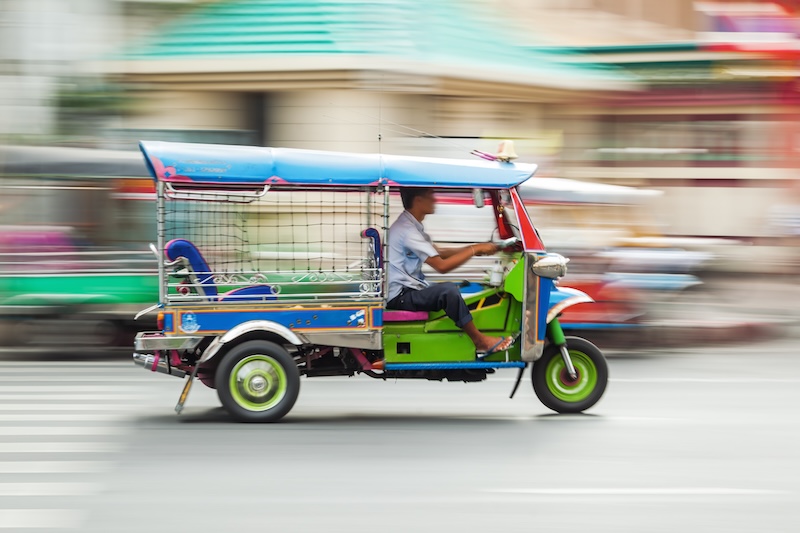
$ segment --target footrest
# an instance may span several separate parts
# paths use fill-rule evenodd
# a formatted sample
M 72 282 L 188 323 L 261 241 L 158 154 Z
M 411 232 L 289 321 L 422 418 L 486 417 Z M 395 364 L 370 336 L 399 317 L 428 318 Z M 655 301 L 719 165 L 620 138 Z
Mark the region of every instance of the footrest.
M 457 369 L 476 369 L 499 368 L 523 368 L 527 364 L 521 361 L 501 362 L 477 361 L 475 362 L 462 362 L 440 363 L 385 363 L 384 370 L 434 370 Z

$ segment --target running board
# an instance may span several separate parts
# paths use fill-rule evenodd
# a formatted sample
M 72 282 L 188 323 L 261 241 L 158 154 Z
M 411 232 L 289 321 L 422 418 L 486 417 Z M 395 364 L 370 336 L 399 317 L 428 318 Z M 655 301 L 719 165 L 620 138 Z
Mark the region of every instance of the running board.
M 408 370 L 428 370 L 473 369 L 506 368 L 524 368 L 526 363 L 521 361 L 503 362 L 479 361 L 472 362 L 452 362 L 430 363 L 386 363 L 383 369 L 387 371 Z

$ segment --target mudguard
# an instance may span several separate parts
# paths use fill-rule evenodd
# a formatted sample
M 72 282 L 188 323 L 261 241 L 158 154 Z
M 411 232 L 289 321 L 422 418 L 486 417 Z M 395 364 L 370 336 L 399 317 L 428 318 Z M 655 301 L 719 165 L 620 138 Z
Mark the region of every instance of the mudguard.
M 210 360 L 219 352 L 223 345 L 238 338 L 243 335 L 255 331 L 260 331 L 274 333 L 280 336 L 288 342 L 297 345 L 303 344 L 303 342 L 293 331 L 281 324 L 275 322 L 263 320 L 254 320 L 239 324 L 221 336 L 214 339 L 204 352 L 198 361 L 198 364 L 206 362 Z
M 567 287 L 560 287 L 556 285 L 551 288 L 549 295 L 549 305 L 546 320 L 548 324 L 561 313 L 565 309 L 571 306 L 582 303 L 594 302 L 594 299 L 582 291 Z

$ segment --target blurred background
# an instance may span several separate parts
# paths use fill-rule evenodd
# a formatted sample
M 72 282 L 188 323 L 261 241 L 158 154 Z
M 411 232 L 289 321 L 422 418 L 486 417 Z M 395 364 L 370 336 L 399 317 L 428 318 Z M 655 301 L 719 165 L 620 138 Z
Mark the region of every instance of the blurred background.
M 131 320 L 134 314 L 157 300 L 154 261 L 146 246 L 155 236 L 153 189 L 136 146 L 141 139 L 290 147 L 466 158 L 472 148 L 494 153 L 500 140 L 513 139 L 520 161 L 538 163 L 540 181 L 532 180 L 525 199 L 549 249 L 572 257 L 567 282 L 588 291 L 601 304 L 565 314 L 564 323 L 600 331 L 621 325 L 642 326 L 686 314 L 687 302 L 714 304 L 725 298 L 730 307 L 774 308 L 775 296 L 761 303 L 746 300 L 745 281 L 768 276 L 779 283 L 771 294 L 785 294 L 800 270 L 800 85 L 798 81 L 800 1 L 495 0 L 443 1 L 135 0 L 1 0 L 0 15 L 0 345 L 17 348 L 130 346 L 132 332 L 152 325 Z M 741 293 L 721 297 L 716 288 L 738 287 Z
M 278 531 L 370 532 L 517 531 L 677 532 L 800 531 L 798 438 L 800 299 L 800 1 L 586 0 L 0 0 L 0 529 L 116 533 L 250 530 L 258 522 Z M 610 360 L 610 385 L 599 405 L 584 415 L 551 415 L 525 383 L 509 401 L 514 375 L 499 372 L 482 385 L 335 377 L 304 380 L 299 401 L 284 424 L 231 424 L 212 388 L 195 386 L 182 416 L 172 414 L 181 382 L 137 369 L 130 362 L 134 331 L 155 328 L 153 314 L 132 318 L 158 301 L 156 262 L 146 245 L 156 239 L 154 189 L 136 144 L 141 140 L 205 142 L 467 158 L 473 149 L 494 153 L 505 139 L 513 140 L 519 161 L 540 165 L 520 192 L 549 250 L 571 257 L 564 284 L 586 290 L 597 302 L 570 307 L 561 318 L 563 328 L 595 342 Z M 434 237 L 484 240 L 490 236 L 474 219 L 443 200 L 425 222 Z

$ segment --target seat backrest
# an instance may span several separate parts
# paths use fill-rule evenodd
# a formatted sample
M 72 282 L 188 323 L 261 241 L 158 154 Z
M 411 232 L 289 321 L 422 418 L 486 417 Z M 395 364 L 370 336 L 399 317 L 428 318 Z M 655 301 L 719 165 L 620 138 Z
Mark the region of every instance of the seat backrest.
M 183 258 L 191 270 L 191 280 L 194 285 L 204 293 L 205 296 L 217 296 L 218 292 L 214 282 L 210 267 L 196 246 L 188 240 L 182 239 L 173 239 L 166 244 L 165 249 L 165 254 L 170 261 L 174 261 L 180 258 Z
M 361 234 L 362 238 L 371 238 L 371 250 L 373 254 L 375 268 L 380 269 L 383 267 L 383 261 L 381 241 L 380 234 L 377 229 L 371 227 L 362 231 Z

